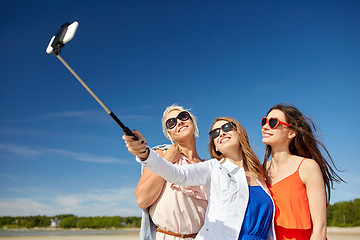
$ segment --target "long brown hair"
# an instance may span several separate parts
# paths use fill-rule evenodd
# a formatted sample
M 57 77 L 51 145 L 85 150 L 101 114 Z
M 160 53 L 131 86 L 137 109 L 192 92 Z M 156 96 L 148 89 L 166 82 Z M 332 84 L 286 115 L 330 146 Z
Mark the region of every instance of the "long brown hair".
M 330 154 L 324 145 L 324 144 L 319 141 L 313 133 L 317 131 L 315 125 L 311 119 L 303 115 L 296 107 L 289 105 L 282 104 L 278 104 L 273 107 L 268 111 L 267 115 L 273 110 L 277 109 L 283 112 L 285 116 L 286 122 L 291 126 L 289 127 L 295 131 L 296 135 L 291 142 L 289 146 L 289 150 L 291 154 L 299 156 L 306 158 L 314 159 L 318 164 L 321 170 L 326 188 L 327 200 L 327 204 L 329 204 L 330 198 L 330 191 L 333 187 L 334 182 L 345 182 L 335 171 L 334 169 L 338 170 Z M 271 154 L 272 149 L 270 145 L 267 145 L 263 165 L 263 166 L 266 171 L 266 164 Z M 325 158 L 322 153 L 321 148 L 327 156 L 329 160 L 329 163 Z M 334 167 L 332 169 L 331 164 Z
M 211 124 L 211 129 L 212 129 L 215 123 L 222 120 L 224 121 L 231 122 L 235 125 L 235 131 L 237 132 L 241 149 L 243 154 L 244 164 L 252 173 L 256 174 L 259 178 L 264 178 L 264 171 L 261 164 L 256 155 L 251 148 L 246 130 L 243 127 L 238 121 L 232 118 L 228 117 L 219 117 L 214 120 L 212 126 Z M 209 135 L 209 143 L 208 148 L 211 158 L 215 158 L 219 160 L 223 159 L 224 155 L 219 151 L 218 152 L 215 148 L 214 141 Z

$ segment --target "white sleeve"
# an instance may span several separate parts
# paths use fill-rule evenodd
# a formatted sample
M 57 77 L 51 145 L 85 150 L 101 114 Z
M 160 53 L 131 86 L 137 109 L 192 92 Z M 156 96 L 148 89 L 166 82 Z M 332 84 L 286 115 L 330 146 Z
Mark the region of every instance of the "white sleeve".
M 211 172 L 211 160 L 193 164 L 183 165 L 174 165 L 164 159 L 158 154 L 154 151 L 150 149 L 150 153 L 147 159 L 143 161 L 138 158 L 136 158 L 137 161 L 146 167 L 152 172 L 164 178 L 168 182 L 177 184 L 185 186 L 207 185 L 210 180 Z

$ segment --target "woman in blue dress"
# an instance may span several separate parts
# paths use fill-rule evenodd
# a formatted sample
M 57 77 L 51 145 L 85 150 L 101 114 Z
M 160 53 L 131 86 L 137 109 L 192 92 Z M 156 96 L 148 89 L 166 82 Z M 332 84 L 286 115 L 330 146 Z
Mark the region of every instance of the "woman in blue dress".
M 176 166 L 161 158 L 158 154 L 147 147 L 145 138 L 138 131 L 134 131 L 140 140 L 135 142 L 130 136 L 123 136 L 129 152 L 137 156 L 137 161 L 167 181 L 186 186 L 203 185 L 208 199 L 208 206 L 206 211 L 205 222 L 195 239 L 216 240 L 220 239 L 231 240 L 259 240 L 276 239 L 273 225 L 274 205 L 265 184 L 263 168 L 250 146 L 247 133 L 243 127 L 233 118 L 222 117 L 214 120 L 209 135 L 209 151 L 212 159 L 200 163 L 183 166 Z M 169 121 L 172 125 L 176 124 L 180 132 L 183 125 L 180 120 L 175 118 Z M 181 153 L 175 143 L 168 151 L 173 151 L 174 158 Z M 191 118 L 185 121 L 192 121 Z

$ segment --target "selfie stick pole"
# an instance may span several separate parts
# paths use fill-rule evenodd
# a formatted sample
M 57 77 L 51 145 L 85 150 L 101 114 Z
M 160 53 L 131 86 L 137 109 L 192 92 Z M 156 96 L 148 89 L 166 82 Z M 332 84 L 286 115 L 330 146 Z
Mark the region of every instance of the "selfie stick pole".
M 139 140 L 134 133 L 120 121 L 116 115 L 105 105 L 87 85 L 71 67 L 67 63 L 60 55 L 60 51 L 64 44 L 72 39 L 79 23 L 75 22 L 71 24 L 65 23 L 61 28 L 51 40 L 47 49 L 46 52 L 56 56 L 64 65 L 77 79 L 82 85 L 93 97 L 102 107 L 113 119 L 122 129 L 124 133 L 129 136 L 133 136 L 135 140 Z

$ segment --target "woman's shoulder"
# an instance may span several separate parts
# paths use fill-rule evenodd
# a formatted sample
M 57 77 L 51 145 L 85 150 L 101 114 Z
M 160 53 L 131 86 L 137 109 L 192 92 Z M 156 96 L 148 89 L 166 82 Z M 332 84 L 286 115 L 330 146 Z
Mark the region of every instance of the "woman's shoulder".
M 304 158 L 298 157 L 301 158 L 299 165 L 299 170 L 311 171 L 320 169 L 319 164 L 313 159 L 308 158 Z
M 314 159 L 310 159 L 306 158 L 301 160 L 301 164 L 299 167 L 299 174 L 304 183 L 310 182 L 317 179 L 322 179 L 322 173 L 319 165 Z
M 291 168 L 297 169 L 297 171 L 301 171 L 305 170 L 306 171 L 310 171 L 319 167 L 318 163 L 313 159 L 309 158 L 301 157 L 303 156 L 292 155 L 290 159 L 289 157 L 289 163 L 292 163 L 289 165 L 288 166 L 291 171 Z

